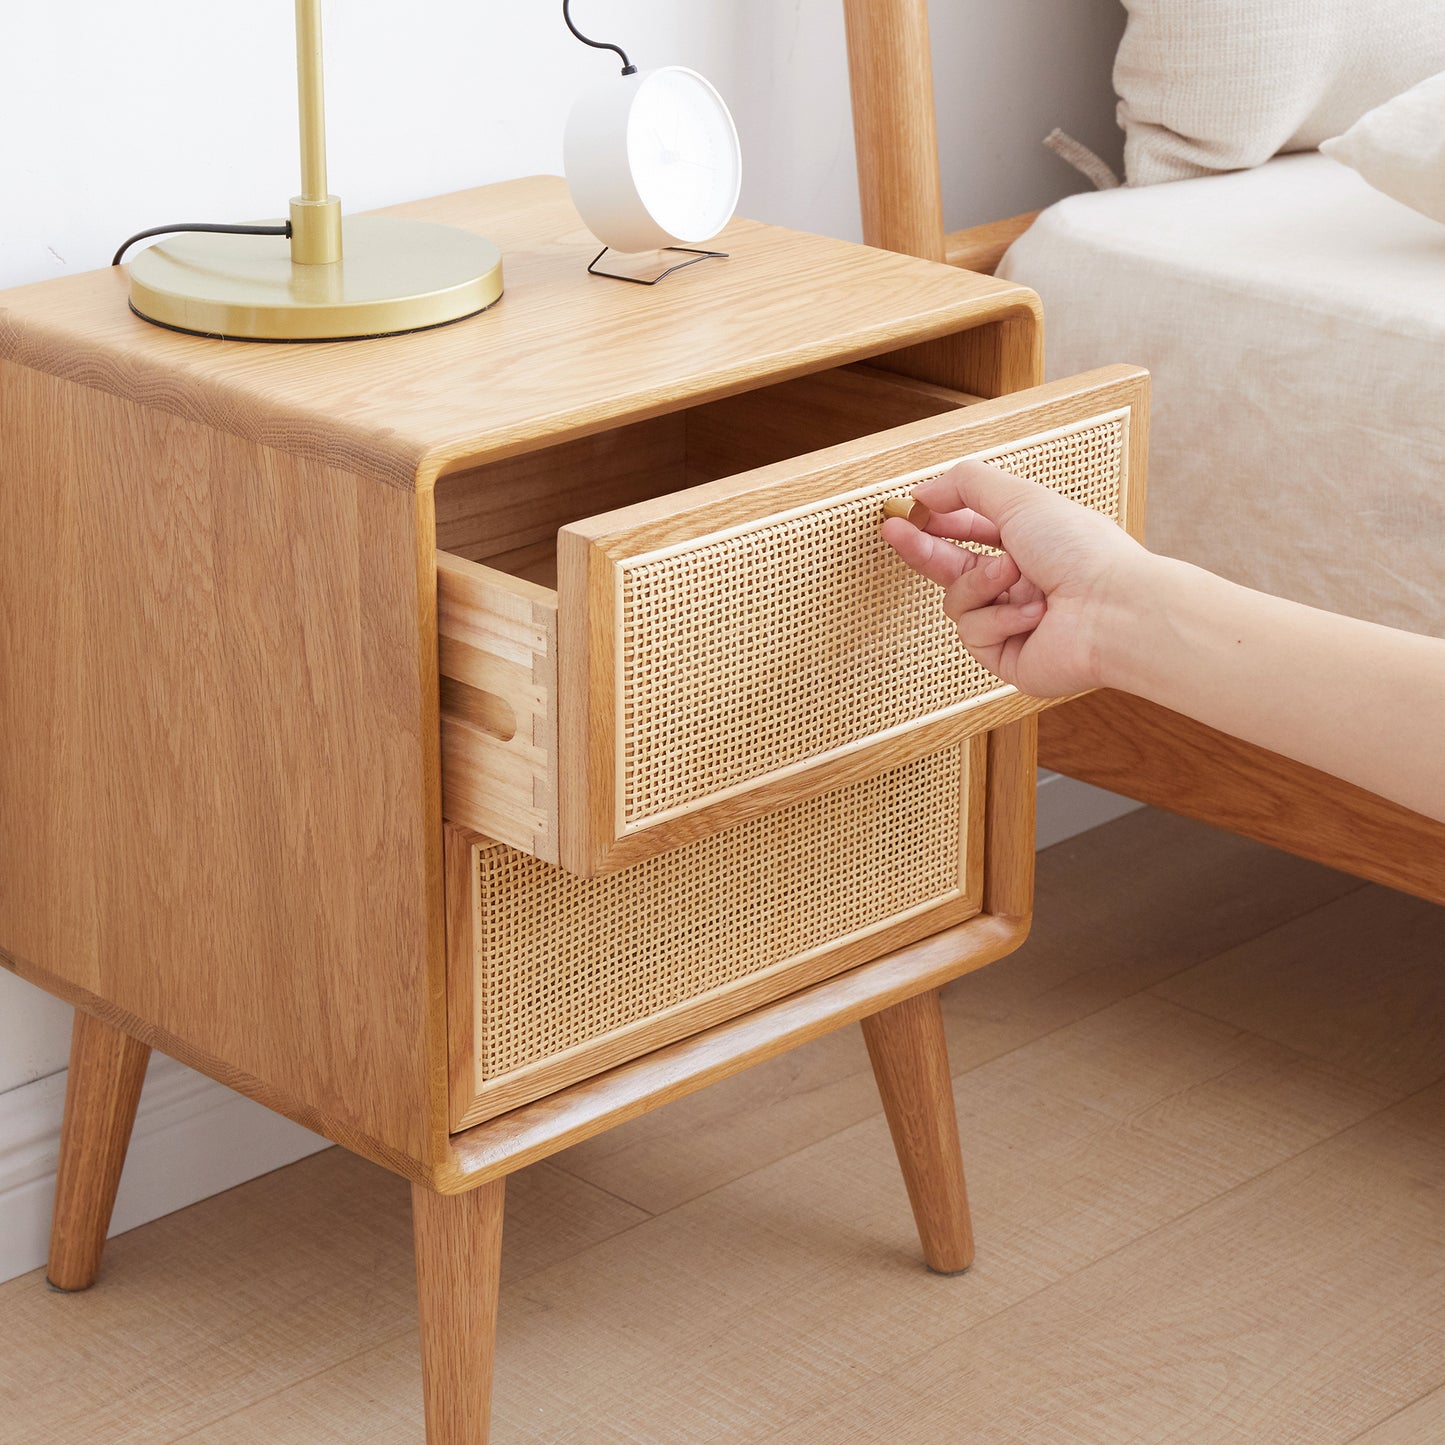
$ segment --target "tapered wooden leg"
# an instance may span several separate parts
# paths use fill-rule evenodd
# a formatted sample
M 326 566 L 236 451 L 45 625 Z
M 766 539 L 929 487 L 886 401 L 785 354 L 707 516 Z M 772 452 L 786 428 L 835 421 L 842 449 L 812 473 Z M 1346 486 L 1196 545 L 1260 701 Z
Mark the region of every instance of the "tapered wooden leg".
M 413 1211 L 419 1306 L 427 1445 L 483 1445 L 488 1438 L 503 1221 L 505 1180 L 499 1178 L 461 1195 L 443 1196 L 420 1185 L 413 1185 Z
M 937 990 L 917 996 L 862 1020 L 862 1028 L 919 1233 L 927 1266 L 938 1273 L 951 1274 L 966 1270 L 974 1258 L 974 1246 L 940 1004 Z
M 59 1290 L 74 1291 L 88 1289 L 96 1280 L 149 1057 L 149 1047 L 78 1009 L 74 1019 L 47 1273 L 50 1284 Z

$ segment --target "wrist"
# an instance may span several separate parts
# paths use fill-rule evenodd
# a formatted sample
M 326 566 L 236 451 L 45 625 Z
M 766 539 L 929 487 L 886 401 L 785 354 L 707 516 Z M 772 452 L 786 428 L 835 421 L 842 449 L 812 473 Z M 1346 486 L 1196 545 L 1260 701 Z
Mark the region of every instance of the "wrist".
M 1183 573 L 1196 570 L 1135 545 L 1119 556 L 1111 568 L 1100 596 L 1093 627 L 1092 666 L 1094 685 L 1146 696 L 1151 692 L 1151 678 L 1165 645 L 1165 638 L 1178 611 L 1178 596 L 1188 583 Z

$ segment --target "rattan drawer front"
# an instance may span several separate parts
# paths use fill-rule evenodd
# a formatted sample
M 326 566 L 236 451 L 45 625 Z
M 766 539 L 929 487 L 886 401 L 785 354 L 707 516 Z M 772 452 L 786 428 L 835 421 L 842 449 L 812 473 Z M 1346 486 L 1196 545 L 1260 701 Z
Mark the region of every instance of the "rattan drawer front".
M 618 829 L 625 831 L 659 824 L 810 759 L 818 760 L 921 720 L 969 710 L 1000 691 L 1000 682 L 960 646 L 932 585 L 899 565 L 879 536 L 880 504 L 944 469 L 936 465 L 841 498 L 683 546 L 618 562 Z M 1129 415 L 1121 409 L 1035 439 L 980 454 L 1020 476 L 1043 482 L 1108 515 L 1118 515 Z
M 1148 377 L 1134 368 L 1116 367 L 932 416 L 758 470 L 684 489 L 559 529 L 556 590 L 474 563 L 439 555 L 444 810 L 447 818 L 584 877 L 596 877 L 870 775 L 1037 709 L 972 661 L 942 614 L 938 590 L 910 573 L 878 539 L 883 502 L 967 456 L 981 456 L 1097 507 L 1137 533 L 1142 520 Z
M 462 1127 L 750 1009 L 978 913 L 981 899 L 984 748 L 979 738 L 708 837 L 599 879 L 583 879 L 490 839 L 453 833 L 449 843 L 463 858 L 449 886 L 465 890 L 467 906 L 452 913 L 466 920 L 452 947 L 452 1010 L 469 1021 L 454 1038 L 454 1126 Z

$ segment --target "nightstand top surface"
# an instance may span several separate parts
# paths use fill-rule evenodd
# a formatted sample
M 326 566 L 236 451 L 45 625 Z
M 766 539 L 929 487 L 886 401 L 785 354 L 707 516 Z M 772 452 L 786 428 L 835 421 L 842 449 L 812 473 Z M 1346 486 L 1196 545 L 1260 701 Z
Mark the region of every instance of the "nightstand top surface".
M 220 341 L 181 335 L 147 324 L 128 310 L 126 272 L 112 267 L 0 293 L 0 358 L 67 378 L 288 451 L 312 455 L 407 486 L 428 485 L 437 474 L 492 457 L 509 455 L 733 392 L 939 336 L 1008 312 L 1038 311 L 1034 293 L 1010 283 L 895 254 L 743 220 L 734 221 L 717 244 L 729 258 L 700 264 L 650 288 L 585 274 L 598 243 L 581 225 L 560 178 L 536 176 L 395 207 L 383 213 L 447 222 L 489 236 L 504 252 L 505 295 L 490 311 L 438 330 L 373 340 L 296 345 Z

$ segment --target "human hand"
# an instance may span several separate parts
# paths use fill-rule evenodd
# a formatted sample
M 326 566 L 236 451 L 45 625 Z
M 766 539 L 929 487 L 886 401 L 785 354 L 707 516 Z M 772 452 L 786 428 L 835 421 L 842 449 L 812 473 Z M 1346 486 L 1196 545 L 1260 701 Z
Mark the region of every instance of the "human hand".
M 1109 519 L 1054 492 L 982 462 L 966 461 L 915 488 L 913 517 L 886 519 L 881 536 L 911 568 L 944 588 L 943 606 L 965 647 L 997 677 L 1036 697 L 1065 696 L 1105 684 L 1103 653 L 1111 612 L 1148 589 L 1139 575 L 1151 555 Z M 1003 556 L 987 556 L 953 544 L 960 540 L 1003 549 Z

